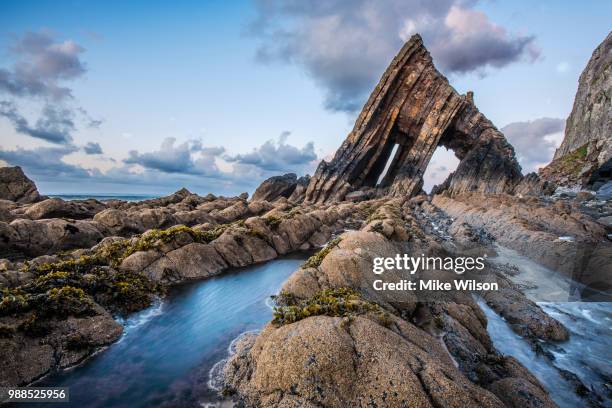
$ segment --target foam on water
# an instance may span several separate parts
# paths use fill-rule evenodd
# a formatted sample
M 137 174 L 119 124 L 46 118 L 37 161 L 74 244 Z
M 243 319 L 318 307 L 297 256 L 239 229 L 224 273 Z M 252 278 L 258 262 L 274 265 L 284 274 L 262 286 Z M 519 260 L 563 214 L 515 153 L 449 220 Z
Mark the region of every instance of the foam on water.
M 586 403 L 573 392 L 573 386 L 562 377 L 559 370 L 566 370 L 574 374 L 589 388 L 602 398 L 604 403 L 612 406 L 609 385 L 612 374 L 612 328 L 610 324 L 612 320 L 612 302 L 590 302 L 570 301 L 577 297 L 571 290 L 581 286 L 570 279 L 542 266 L 510 249 L 496 246 L 498 257 L 489 259 L 495 263 L 515 265 L 518 269 L 519 273 L 507 278 L 522 286 L 527 297 L 534 301 L 548 314 L 563 324 L 570 332 L 569 341 L 558 343 L 541 342 L 542 348 L 553 356 L 553 359 L 535 354 L 528 342 L 513 332 L 508 323 L 485 304 L 483 300 L 478 301 L 489 319 L 488 330 L 496 348 L 502 353 L 514 356 L 534 374 L 546 387 L 557 404 L 563 407 L 582 406 Z

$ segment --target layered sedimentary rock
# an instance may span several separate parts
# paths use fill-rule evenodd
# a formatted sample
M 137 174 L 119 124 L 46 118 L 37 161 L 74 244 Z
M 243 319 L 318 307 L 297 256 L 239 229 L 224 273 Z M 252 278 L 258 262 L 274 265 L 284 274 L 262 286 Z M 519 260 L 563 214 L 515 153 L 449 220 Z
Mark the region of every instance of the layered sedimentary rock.
M 572 111 L 566 122 L 565 137 L 560 147 L 556 150 L 553 162 L 542 171 L 542 175 L 547 179 L 566 186 L 582 186 L 589 185 L 611 179 L 612 172 L 612 31 L 606 38 L 595 50 L 585 69 L 580 76 L 578 88 Z
M 33 203 L 41 200 L 42 199 L 33 181 L 27 177 L 19 166 L 13 167 L 0 167 L 0 199 L 13 201 L 20 203 Z
M 521 178 L 521 173 L 512 148 L 504 137 L 484 115 L 480 113 L 474 104 L 472 94 L 460 95 L 449 84 L 447 79 L 437 71 L 420 37 L 416 34 L 404 46 L 389 66 L 371 95 L 358 118 L 353 129 L 335 155 L 331 162 L 321 162 L 307 189 L 305 198 L 306 202 L 321 202 L 341 200 L 350 192 L 374 187 L 393 196 L 412 196 L 420 192 L 423 182 L 423 174 L 436 148 L 442 146 L 452 149 L 460 160 L 459 167 L 448 182 L 448 189 L 452 192 L 476 191 L 489 193 L 510 191 Z M 389 161 L 388 170 L 383 174 Z

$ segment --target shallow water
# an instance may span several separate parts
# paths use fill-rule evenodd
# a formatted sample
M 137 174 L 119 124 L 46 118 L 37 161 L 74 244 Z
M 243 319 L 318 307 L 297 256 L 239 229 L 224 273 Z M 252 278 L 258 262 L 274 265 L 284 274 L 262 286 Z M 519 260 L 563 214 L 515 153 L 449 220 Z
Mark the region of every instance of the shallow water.
M 172 289 L 166 299 L 124 321 L 125 330 L 121 339 L 80 366 L 48 376 L 36 386 L 70 386 L 70 404 L 58 404 L 57 407 L 83 407 L 206 406 L 217 401 L 217 393 L 208 386 L 218 387 L 214 374 L 219 372 L 220 362 L 227 357 L 232 340 L 246 332 L 259 329 L 271 319 L 269 296 L 276 293 L 284 281 L 303 262 L 303 257 L 279 259 L 203 281 L 189 283 Z M 564 323 L 571 333 L 570 340 L 559 344 L 542 344 L 554 357 L 554 361 L 533 351 L 530 344 L 513 332 L 506 322 L 483 302 L 479 301 L 489 320 L 488 331 L 496 347 L 501 353 L 514 356 L 540 380 L 561 407 L 585 406 L 585 402 L 574 393 L 571 384 L 562 377 L 556 367 L 571 371 L 603 397 L 609 394 L 612 354 L 612 303 L 567 302 L 569 280 L 512 251 L 499 247 L 494 262 L 509 263 L 519 267 L 520 273 L 510 278 L 527 286 L 526 294 L 542 306 L 549 314 Z M 602 404 L 612 404 L 611 399 L 605 399 Z
M 216 393 L 207 387 L 209 369 L 216 363 L 226 357 L 231 341 L 245 331 L 259 329 L 271 319 L 272 312 L 266 300 L 278 291 L 285 280 L 304 261 L 302 256 L 275 260 L 203 281 L 188 283 L 172 289 L 164 301 L 132 316 L 124 322 L 125 331 L 121 339 L 80 366 L 47 377 L 39 382 L 36 386 L 70 386 L 70 404 L 60 404 L 56 406 L 93 407 L 192 406 L 198 406 L 207 401 L 214 401 Z M 45 407 L 53 406 L 49 404 L 40 404 Z
M 603 406 L 612 406 L 612 302 L 592 302 L 570 301 L 576 299 L 578 291 L 574 290 L 580 285 L 565 277 L 542 266 L 510 249 L 497 246 L 498 257 L 490 260 L 503 264 L 508 263 L 519 267 L 519 274 L 509 277 L 513 282 L 523 285 L 526 296 L 537 303 L 552 317 L 560 321 L 570 332 L 569 341 L 558 343 L 542 342 L 542 348 L 553 355 L 553 359 L 535 353 L 529 343 L 513 332 L 505 320 L 488 307 L 484 301 L 478 300 L 488 318 L 488 331 L 495 346 L 501 353 L 514 356 L 534 374 L 544 385 L 557 404 L 562 407 L 586 406 L 585 401 L 579 398 L 573 391 L 573 386 L 560 375 L 558 368 L 572 372 L 588 387 L 595 391 L 602 399 Z
M 583 406 L 583 402 L 573 391 L 569 383 L 563 379 L 559 373 L 544 356 L 540 356 L 535 353 L 527 342 L 512 330 L 505 320 L 495 313 L 483 300 L 479 300 L 478 303 L 485 313 L 488 320 L 487 330 L 497 350 L 504 355 L 511 355 L 521 362 L 533 374 L 534 374 L 549 392 L 554 401 L 561 407 L 573 408 Z

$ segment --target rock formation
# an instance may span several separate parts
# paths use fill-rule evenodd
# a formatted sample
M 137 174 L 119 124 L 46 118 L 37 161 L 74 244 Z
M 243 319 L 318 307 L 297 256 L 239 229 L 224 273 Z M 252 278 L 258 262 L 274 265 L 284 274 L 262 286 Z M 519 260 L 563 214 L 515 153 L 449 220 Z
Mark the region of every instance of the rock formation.
M 225 394 L 236 394 L 239 404 L 249 407 L 338 407 L 357 406 L 406 407 L 556 407 L 540 382 L 515 359 L 498 353 L 487 333 L 485 316 L 471 297 L 464 294 L 450 297 L 446 302 L 420 302 L 411 291 L 397 295 L 386 291 L 376 291 L 366 283 L 372 280 L 371 266 L 374 257 L 392 256 L 399 252 L 440 251 L 414 222 L 405 200 L 390 200 L 374 212 L 372 219 L 361 230 L 344 233 L 331 249 L 309 261 L 284 284 L 273 321 L 256 337 L 250 336 L 239 343 L 236 352 L 225 365 Z M 565 328 L 542 312 L 537 305 L 531 304 L 535 314 L 532 319 L 525 319 L 527 301 L 521 293 L 509 287 L 515 308 L 524 310 L 515 325 L 547 326 L 539 333 L 562 339 L 568 337 Z M 402 272 L 386 271 L 386 278 L 392 283 Z M 509 307 L 503 302 L 498 306 L 510 315 Z
M 448 189 L 452 192 L 476 191 L 488 193 L 511 191 L 522 176 L 512 148 L 503 136 L 485 116 L 480 113 L 474 104 L 472 94 L 460 95 L 450 86 L 446 78 L 437 71 L 419 35 L 414 35 L 404 46 L 387 69 L 360 114 L 353 129 L 329 163 L 322 161 L 310 182 L 304 199 L 309 202 L 341 201 L 348 193 L 365 188 L 375 187 L 394 196 L 413 196 L 420 192 L 423 182 L 423 174 L 436 148 L 442 146 L 452 149 L 460 160 L 459 166 L 448 182 Z M 390 160 L 388 171 L 383 174 L 386 164 Z M 390 157 L 397 144 L 396 154 Z
M 121 336 L 122 328 L 112 317 L 144 309 L 170 285 L 220 274 L 227 270 L 269 260 L 288 253 L 323 247 L 286 281 L 278 298 L 274 318 L 260 334 L 244 337 L 224 366 L 225 392 L 243 407 L 297 406 L 555 407 L 548 390 L 519 361 L 498 351 L 488 333 L 485 303 L 538 351 L 544 343 L 567 341 L 570 331 L 522 292 L 504 267 L 487 262 L 483 271 L 473 273 L 481 280 L 499 284 L 499 291 L 483 294 L 478 302 L 471 294 L 453 290 L 425 298 L 420 292 L 373 290 L 373 259 L 413 253 L 459 259 L 473 253 L 494 253 L 497 242 L 580 282 L 580 296 L 611 294 L 612 203 L 603 201 L 612 195 L 612 189 L 605 186 L 596 194 L 586 193 L 576 196 L 550 195 L 555 185 L 532 174 L 522 177 L 513 150 L 504 137 L 475 107 L 471 93 L 461 97 L 435 68 L 419 36 L 414 36 L 400 51 L 370 97 L 351 132 L 330 163 L 322 162 L 312 179 L 289 174 L 264 180 L 249 202 L 246 192 L 236 197 L 197 196 L 184 188 L 169 196 L 141 202 L 43 199 L 18 167 L 0 170 L 4 199 L 0 201 L 0 258 L 0 296 L 0 359 L 8 369 L 0 371 L 0 386 L 25 385 L 50 371 L 75 364 Z M 456 171 L 429 197 L 421 192 L 423 173 L 437 145 L 452 149 L 461 161 Z M 435 267 L 419 271 L 420 276 L 448 282 L 458 275 Z M 578 395 L 598 406 L 599 396 L 576 378 Z M 387 282 L 396 282 L 408 276 L 394 267 L 383 274 Z
M 565 137 L 560 147 L 555 152 L 553 162 L 542 171 L 543 177 L 558 184 L 568 186 L 586 186 L 604 182 L 612 178 L 612 31 L 606 38 L 595 50 L 585 69 L 580 76 L 578 88 L 572 111 L 566 122 Z
M 11 260 L 0 258 L 0 359 L 7 368 L 0 371 L 0 386 L 27 384 L 52 370 L 73 365 L 103 346 L 116 340 L 122 332 L 122 326 L 113 320 L 112 314 L 133 312 L 149 306 L 154 297 L 162 295 L 164 286 L 194 279 L 201 279 L 219 274 L 229 269 L 266 261 L 291 252 L 319 247 L 331 239 L 332 235 L 362 222 L 370 210 L 383 202 L 347 203 L 335 205 L 297 207 L 284 198 L 277 199 L 273 204 L 266 201 L 246 202 L 245 196 L 230 198 L 209 196 L 203 197 L 182 190 L 170 196 L 138 203 L 114 201 L 92 219 L 77 220 L 17 218 L 9 224 L 0 222 L 0 257 L 14 255 Z M 80 203 L 70 202 L 75 205 L 53 206 L 81 211 Z M 14 208 L 26 213 L 37 204 Z M 114 236 L 112 232 L 123 234 L 127 237 Z M 165 229 L 158 229 L 160 225 L 171 226 Z
M 13 201 L 20 203 L 32 203 L 42 200 L 35 185 L 23 172 L 19 166 L 14 167 L 0 167 L 0 199 Z
M 259 201 L 263 201 L 272 202 L 280 198 L 285 198 L 294 203 L 303 202 L 305 194 L 310 181 L 310 176 L 306 175 L 298 178 L 295 173 L 288 173 L 281 176 L 274 176 L 265 180 L 258 186 L 251 199 L 252 202 Z

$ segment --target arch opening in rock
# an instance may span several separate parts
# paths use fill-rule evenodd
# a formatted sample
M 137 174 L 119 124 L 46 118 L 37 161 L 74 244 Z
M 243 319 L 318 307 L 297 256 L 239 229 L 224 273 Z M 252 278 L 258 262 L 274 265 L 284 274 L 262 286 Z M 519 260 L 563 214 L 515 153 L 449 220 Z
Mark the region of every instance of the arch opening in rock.
M 443 184 L 446 179 L 456 170 L 460 162 L 453 150 L 441 145 L 436 148 L 427 167 L 423 176 L 424 181 L 423 188 L 424 191 L 429 194 L 434 186 Z
M 387 174 L 394 160 L 397 155 L 399 144 L 395 143 L 393 146 L 391 151 L 386 162 L 385 166 L 382 171 L 378 178 L 376 185 L 376 187 L 379 187 Z
M 460 162 L 454 175 L 444 183 L 443 188 L 453 193 L 472 191 L 495 193 L 512 191 L 522 177 L 513 149 L 502 134 L 478 111 L 473 101 L 473 94 L 460 95 L 449 84 L 447 79 L 435 69 L 430 55 L 423 45 L 420 36 L 414 35 L 403 47 L 387 69 L 362 110 L 353 128 L 330 162 L 322 161 L 310 182 L 305 195 L 305 202 L 341 201 L 348 193 L 361 190 L 376 189 L 376 195 L 413 196 L 422 191 L 424 174 L 434 152 L 440 145 L 453 150 Z M 398 145 L 395 155 L 391 155 L 394 145 Z

